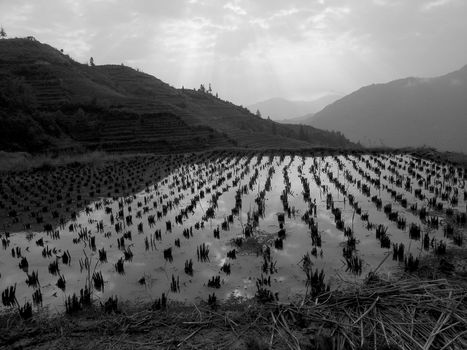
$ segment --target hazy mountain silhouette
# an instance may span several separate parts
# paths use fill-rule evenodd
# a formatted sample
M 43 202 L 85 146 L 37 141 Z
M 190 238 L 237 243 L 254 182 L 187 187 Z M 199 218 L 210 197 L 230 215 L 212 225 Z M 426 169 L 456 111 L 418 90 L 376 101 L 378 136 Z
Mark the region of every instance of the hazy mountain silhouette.
M 435 78 L 409 78 L 397 80 L 384 84 L 375 84 L 364 87 L 348 95 L 328 106 L 308 119 L 307 124 L 326 129 L 340 131 L 355 142 L 359 141 L 365 145 L 378 146 L 382 144 L 393 147 L 426 145 L 443 150 L 460 151 L 467 152 L 467 65 L 463 69 Z
M 310 101 L 293 101 L 282 98 L 273 98 L 253 104 L 247 107 L 252 113 L 256 113 L 259 110 L 263 118 L 270 117 L 272 120 L 281 121 L 298 118 L 306 114 L 318 112 L 327 105 L 342 97 L 341 95 L 334 94 L 330 94 Z
M 315 114 L 316 113 L 310 113 L 303 116 L 292 118 L 290 119 L 278 120 L 279 123 L 292 124 L 297 124 L 308 125 L 310 120 Z
M 90 66 L 78 63 L 55 48 L 31 39 L 0 39 L 0 150 L 37 152 L 55 150 L 98 149 L 113 151 L 132 151 L 171 152 L 231 147 L 268 148 L 307 148 L 315 146 L 344 147 L 353 145 L 339 133 L 322 131 L 312 127 L 303 127 L 296 125 L 279 125 L 275 122 L 257 117 L 245 108 L 223 100 L 202 89 L 177 89 L 152 76 L 122 65 L 108 65 Z

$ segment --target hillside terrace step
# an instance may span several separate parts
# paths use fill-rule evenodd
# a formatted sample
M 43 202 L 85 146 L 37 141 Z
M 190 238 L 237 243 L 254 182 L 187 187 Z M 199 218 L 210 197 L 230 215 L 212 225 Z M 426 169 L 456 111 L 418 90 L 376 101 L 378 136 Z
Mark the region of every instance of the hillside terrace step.
M 126 140 L 137 139 L 144 140 L 152 138 L 164 138 L 171 137 L 169 138 L 177 137 L 186 138 L 200 136 L 208 137 L 208 135 L 199 134 L 195 134 L 191 132 L 182 132 L 178 133 L 172 132 L 167 132 L 163 133 L 155 133 L 141 134 L 137 133 L 133 134 L 114 134 L 116 135 L 108 134 L 99 134 L 100 138 L 103 139 L 109 140 L 113 139 L 118 140 Z
M 161 124 L 143 125 L 116 125 L 100 124 L 100 126 L 103 130 L 107 130 L 107 131 L 111 130 L 115 131 L 128 130 L 152 130 L 169 129 L 188 128 L 187 124 L 182 123 L 178 124 L 172 123 L 159 123 Z

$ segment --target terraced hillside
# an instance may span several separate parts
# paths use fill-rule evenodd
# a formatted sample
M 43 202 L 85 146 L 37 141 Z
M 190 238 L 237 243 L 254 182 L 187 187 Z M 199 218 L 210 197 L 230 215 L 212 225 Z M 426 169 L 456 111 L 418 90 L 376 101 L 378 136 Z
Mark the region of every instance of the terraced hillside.
M 68 56 L 50 46 L 31 39 L 9 39 L 0 41 L 0 121 L 3 127 L 0 131 L 0 149 L 10 151 L 24 151 L 35 152 L 49 150 L 99 149 L 118 152 L 137 151 L 165 152 L 202 149 L 216 147 L 285 148 L 308 148 L 313 146 L 348 147 L 353 145 L 339 133 L 328 132 L 307 126 L 283 125 L 257 117 L 244 108 L 222 100 L 206 92 L 174 88 L 152 76 L 122 65 L 89 66 L 75 62 Z

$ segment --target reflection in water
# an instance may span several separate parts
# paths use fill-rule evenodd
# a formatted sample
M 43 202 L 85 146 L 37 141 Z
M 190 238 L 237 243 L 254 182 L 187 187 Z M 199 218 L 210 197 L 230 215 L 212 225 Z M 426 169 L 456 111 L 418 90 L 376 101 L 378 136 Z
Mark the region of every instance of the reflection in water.
M 253 297 L 257 289 L 257 280 L 262 273 L 271 275 L 271 290 L 285 300 L 305 291 L 305 276 L 300 267 L 303 256 L 313 250 L 310 228 L 301 218 L 308 209 L 308 203 L 304 200 L 301 176 L 308 180 L 311 198 L 316 200 L 318 214 L 314 218 L 322 238 L 322 247 L 317 247 L 312 257 L 313 267 L 324 271 L 329 280 L 333 281 L 335 277 L 352 280 L 363 278 L 367 272 L 378 265 L 389 250 L 381 248 L 374 231 L 367 229 L 367 224 L 348 202 L 348 195 L 352 195 L 364 214 L 368 213 L 370 222 L 387 226 L 391 242 L 405 244 L 406 251 L 417 255 L 423 252 L 422 241 L 409 240 L 407 229 L 401 230 L 381 211 L 377 210 L 370 197 L 363 195 L 356 183 L 348 182 L 334 157 L 319 159 L 317 172 L 322 186 L 317 184 L 310 169 L 317 164 L 314 157 L 289 157 L 227 159 L 181 167 L 145 191 L 123 198 L 105 198 L 88 206 L 90 212 L 82 211 L 76 219 L 54 229 L 59 232 L 59 239 L 53 239 L 47 232 L 35 232 L 31 240 L 27 241 L 25 231 L 11 234 L 9 246 L 0 254 L 0 290 L 17 283 L 16 295 L 20 304 L 30 299 L 33 289 L 25 285 L 27 274 L 18 268 L 18 259 L 8 253 L 11 248 L 20 247 L 29 264 L 28 272 L 37 271 L 45 305 L 61 309 L 67 296 L 77 293 L 87 284 L 88 273 L 101 272 L 105 282 L 103 291 L 94 291 L 94 297 L 103 300 L 113 295 L 125 300 L 153 300 L 165 293 L 171 300 L 184 301 L 206 300 L 208 295 L 214 291 L 219 297 Z M 391 203 L 394 210 L 411 223 L 427 228 L 416 213 L 408 210 L 392 197 L 388 189 L 402 193 L 410 204 L 418 203 L 418 208 L 426 206 L 426 202 L 415 196 L 413 191 L 408 191 L 389 182 L 391 160 L 402 160 L 402 164 L 411 160 L 408 156 L 388 157 L 379 155 L 378 160 L 387 165 L 379 177 L 383 186 L 379 189 L 368 182 L 372 195 L 378 195 L 384 204 Z M 341 209 L 345 226 L 353 228 L 358 256 L 363 260 L 363 274 L 357 277 L 349 272 L 342 254 L 345 240 L 343 231 L 337 230 L 331 209 L 327 208 L 326 197 L 329 193 L 334 199 L 334 207 Z M 251 244 L 251 240 L 240 246 L 231 241 L 235 238 L 243 237 L 244 230 L 258 208 L 256 200 L 268 180 L 270 167 L 275 170 L 270 177 L 270 190 L 265 192 L 264 211 L 253 234 L 256 244 Z M 273 248 L 280 229 L 278 214 L 284 212 L 281 196 L 285 187 L 283 169 L 287 164 L 290 185 L 289 207 L 296 210 L 289 216 L 285 214 L 283 249 Z M 375 177 L 374 172 L 366 166 L 369 156 L 362 159 L 340 156 L 339 160 L 352 176 L 363 183 L 368 183 L 352 165 L 355 160 L 363 170 Z M 116 273 L 115 263 L 126 256 L 116 240 L 129 232 L 132 238 L 123 239 L 124 249 L 132 252 L 133 256 L 125 260 L 123 274 Z M 58 276 L 48 273 L 49 264 L 58 259 L 60 274 L 66 278 L 66 287 L 63 291 L 56 286 Z M 272 273 L 262 271 L 264 248 L 267 244 L 271 249 L 271 258 L 276 270 Z M 333 173 L 346 188 L 347 196 L 341 193 L 326 175 L 325 169 Z M 202 262 L 197 260 L 197 247 L 204 243 L 209 247 L 209 260 Z M 228 221 L 235 207 L 237 190 L 245 186 L 249 189 L 241 194 L 241 210 Z M 89 239 L 77 240 L 79 233 L 86 228 L 95 239 L 95 249 L 91 248 Z M 219 195 L 213 217 L 204 219 L 212 206 L 211 197 L 217 191 Z M 393 271 L 398 263 L 388 259 L 379 271 L 387 273 Z M 443 225 L 430 231 L 430 238 L 443 239 Z M 220 289 L 207 288 L 208 280 L 220 275 Z M 67 250 L 72 257 L 69 265 L 62 264 L 58 257 Z M 179 279 L 180 292 L 172 292 L 170 288 L 172 277 Z M 45 247 L 58 250 L 56 254 L 45 258 L 41 255 Z M 191 259 L 193 263 L 193 277 L 185 273 L 185 264 Z M 163 251 L 172 248 L 173 262 L 165 261 Z M 99 249 L 106 249 L 107 262 L 99 262 Z M 459 203 L 452 208 L 465 211 L 465 201 L 459 195 Z M 181 216 L 181 224 L 176 222 L 182 210 L 194 203 L 194 207 Z M 397 170 L 404 179 L 411 178 L 407 170 L 402 167 Z M 80 264 L 87 255 L 90 261 L 89 271 Z M 220 270 L 224 264 L 230 264 L 230 275 Z M 413 180 L 415 188 L 419 188 L 429 197 L 429 192 Z M 233 248 L 237 252 L 236 259 L 226 257 Z M 151 216 L 158 217 L 154 226 L 148 224 Z M 125 223 L 124 216 L 131 216 L 133 224 Z M 202 192 L 205 196 L 197 202 L 192 200 Z M 119 222 L 125 228 L 117 233 L 116 226 Z M 103 231 L 96 230 L 100 221 L 103 225 Z M 219 229 L 219 238 L 215 238 L 213 231 Z M 44 247 L 35 243 L 42 238 Z M 167 230 L 167 222 L 171 222 L 171 230 Z M 161 231 L 160 237 L 154 236 L 157 230 Z

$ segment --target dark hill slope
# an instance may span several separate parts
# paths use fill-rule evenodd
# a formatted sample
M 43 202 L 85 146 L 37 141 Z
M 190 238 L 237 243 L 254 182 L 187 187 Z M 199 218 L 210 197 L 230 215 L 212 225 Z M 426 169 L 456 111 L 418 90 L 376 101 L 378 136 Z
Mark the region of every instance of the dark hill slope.
M 236 146 L 262 148 L 274 147 L 301 148 L 315 146 L 345 147 L 353 145 L 339 133 L 330 133 L 310 127 L 284 126 L 256 117 L 246 109 L 222 100 L 204 92 L 174 88 L 152 76 L 121 65 L 87 66 L 76 62 L 66 55 L 48 45 L 29 39 L 0 40 L 0 121 L 2 125 L 0 132 L 0 149 L 12 151 L 28 151 L 33 152 L 82 148 L 115 151 L 158 151 L 165 152 Z
M 393 81 L 386 84 L 378 84 L 365 87 L 328 106 L 311 118 L 307 123 L 320 128 L 341 131 L 354 142 L 360 141 L 366 144 L 380 145 L 380 143 L 394 147 L 427 145 L 443 150 L 460 151 L 467 152 L 467 142 L 466 138 L 467 124 L 467 66 L 459 70 L 440 77 L 427 79 L 409 78 Z

